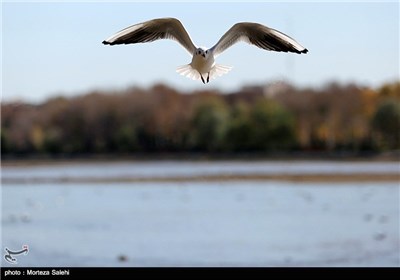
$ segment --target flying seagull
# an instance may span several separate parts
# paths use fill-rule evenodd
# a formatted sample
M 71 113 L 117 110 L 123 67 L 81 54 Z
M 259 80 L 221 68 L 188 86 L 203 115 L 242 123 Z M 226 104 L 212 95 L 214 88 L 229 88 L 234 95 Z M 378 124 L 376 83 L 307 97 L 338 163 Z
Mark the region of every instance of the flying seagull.
M 248 22 L 237 23 L 228 30 L 212 48 L 196 47 L 193 43 L 189 35 L 180 21 L 174 18 L 160 18 L 133 25 L 120 31 L 103 41 L 102 43 L 108 45 L 129 44 L 150 42 L 162 39 L 171 39 L 176 41 L 182 45 L 192 56 L 192 60 L 190 64 L 185 65 L 178 67 L 176 71 L 180 74 L 193 80 L 197 80 L 201 79 L 203 83 L 209 82 L 210 78 L 215 78 L 229 72 L 232 67 L 215 64 L 215 58 L 224 51 L 239 41 L 245 42 L 266 50 L 281 52 L 307 53 L 309 51 L 292 38 L 285 34 L 277 30 L 265 26 L 261 24 Z

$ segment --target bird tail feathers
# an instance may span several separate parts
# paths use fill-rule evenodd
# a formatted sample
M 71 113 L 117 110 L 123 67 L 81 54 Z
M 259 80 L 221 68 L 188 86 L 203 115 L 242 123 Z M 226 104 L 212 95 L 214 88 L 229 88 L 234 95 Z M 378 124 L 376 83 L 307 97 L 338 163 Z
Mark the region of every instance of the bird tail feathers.
M 214 79 L 223 75 L 229 72 L 232 68 L 231 66 L 227 66 L 218 64 L 215 64 L 211 69 L 210 74 L 210 78 Z
M 184 65 L 177 67 L 176 72 L 180 74 L 181 75 L 193 80 L 198 80 L 200 79 L 200 75 L 198 71 L 193 68 L 192 67 L 190 64 L 186 64 L 188 65 Z
M 201 78 L 200 73 L 196 70 L 189 64 L 185 65 L 184 65 L 177 67 L 176 72 L 180 74 L 181 75 L 193 80 L 198 80 Z M 216 64 L 211 68 L 210 73 L 210 79 L 214 79 L 227 73 L 232 69 L 232 67 L 218 64 Z M 207 75 L 207 73 L 203 73 L 203 78 L 206 79 Z

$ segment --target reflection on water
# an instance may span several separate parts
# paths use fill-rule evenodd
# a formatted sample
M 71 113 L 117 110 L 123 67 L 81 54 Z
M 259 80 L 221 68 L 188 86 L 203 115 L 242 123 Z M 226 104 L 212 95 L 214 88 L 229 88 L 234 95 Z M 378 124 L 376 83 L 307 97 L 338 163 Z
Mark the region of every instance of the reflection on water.
M 192 182 L 188 180 L 180 182 L 146 182 L 87 184 L 2 184 L 2 247 L 19 248 L 24 244 L 29 245 L 29 254 L 18 258 L 20 266 L 251 266 L 399 266 L 399 182 L 339 183 L 305 183 L 250 180 L 246 181 Z M 38 167 L 13 168 L 12 177 L 24 169 L 31 176 Z M 111 166 L 99 164 L 96 171 L 104 175 L 105 170 L 113 174 L 120 172 L 109 170 Z M 47 165 L 48 175 L 56 168 L 61 175 L 62 167 L 51 168 Z M 69 166 L 68 173 L 74 175 L 73 166 Z M 76 167 L 76 172 L 84 173 L 81 167 Z M 7 168 L 2 173 L 11 176 Z M 3 260 L 2 265 L 9 266 Z M 90 168 L 96 169 L 93 163 Z

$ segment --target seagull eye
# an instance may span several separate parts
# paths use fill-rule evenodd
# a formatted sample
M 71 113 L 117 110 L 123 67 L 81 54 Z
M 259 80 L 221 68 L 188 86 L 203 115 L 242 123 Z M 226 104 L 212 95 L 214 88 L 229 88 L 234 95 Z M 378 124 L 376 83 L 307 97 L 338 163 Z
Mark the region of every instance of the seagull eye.
M 208 53 L 208 49 L 205 53 L 207 54 Z

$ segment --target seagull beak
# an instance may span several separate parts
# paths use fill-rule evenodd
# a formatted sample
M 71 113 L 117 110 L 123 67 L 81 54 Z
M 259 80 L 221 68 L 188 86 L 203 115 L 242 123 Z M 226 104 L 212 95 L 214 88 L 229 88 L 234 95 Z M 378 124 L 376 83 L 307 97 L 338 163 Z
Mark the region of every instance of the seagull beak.
M 205 58 L 206 57 L 204 53 L 201 55 Z

